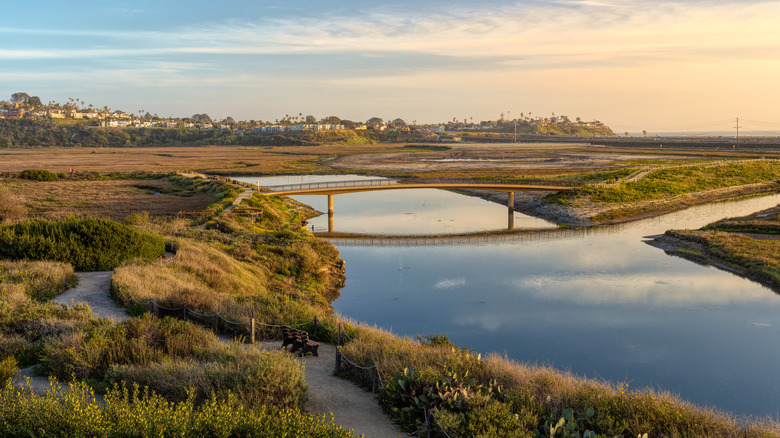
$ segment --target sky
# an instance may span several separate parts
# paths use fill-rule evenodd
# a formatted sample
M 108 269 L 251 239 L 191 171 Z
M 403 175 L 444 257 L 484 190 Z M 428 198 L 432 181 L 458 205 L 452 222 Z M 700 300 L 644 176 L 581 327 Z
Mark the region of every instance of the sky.
M 364 121 L 372 117 L 431 123 L 453 120 L 493 120 L 504 117 L 565 115 L 604 122 L 617 131 L 733 131 L 738 117 L 743 131 L 780 130 L 780 0 L 521 0 L 517 1 L 409 0 L 301 0 L 294 2 L 248 0 L 92 1 L 41 0 L 6 4 L 0 17 L 0 100 L 20 91 L 64 104 L 71 96 L 100 107 L 178 117 L 207 112 L 213 119 L 270 120 L 300 114 Z

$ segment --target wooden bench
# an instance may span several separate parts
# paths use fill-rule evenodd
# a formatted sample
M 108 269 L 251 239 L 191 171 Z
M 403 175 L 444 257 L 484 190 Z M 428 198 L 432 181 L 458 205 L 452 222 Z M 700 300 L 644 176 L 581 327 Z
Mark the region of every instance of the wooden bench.
M 290 352 L 293 353 L 301 349 L 301 356 L 305 356 L 307 352 L 311 352 L 313 356 L 318 356 L 318 348 L 320 344 L 310 340 L 307 332 L 289 327 L 290 326 L 282 326 L 283 341 L 282 348 L 286 349 L 287 345 L 291 345 Z

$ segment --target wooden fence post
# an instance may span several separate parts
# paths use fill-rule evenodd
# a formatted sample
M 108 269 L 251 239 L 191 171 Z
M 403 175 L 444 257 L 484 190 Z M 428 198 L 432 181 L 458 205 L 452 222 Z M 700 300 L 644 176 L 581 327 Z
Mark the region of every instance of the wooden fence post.
M 343 339 L 342 324 L 340 323 L 339 322 L 338 331 L 337 346 L 342 346 L 343 344 Z
M 372 393 L 377 393 L 377 376 L 378 372 L 375 365 L 372 365 L 371 371 L 372 389 Z
M 219 317 L 218 313 L 215 312 L 214 317 L 214 330 L 217 335 L 219 334 L 219 326 L 218 328 Z
M 187 321 L 187 305 L 183 306 L 183 320 L 186 321 Z
M 253 345 L 255 342 L 255 318 L 251 318 L 250 323 L 250 341 Z
M 336 350 L 335 367 L 335 373 L 338 374 L 341 372 L 341 355 L 340 348 L 338 345 Z
M 313 335 L 315 335 L 316 337 L 318 330 L 318 319 L 316 315 L 314 318 L 314 324 Z

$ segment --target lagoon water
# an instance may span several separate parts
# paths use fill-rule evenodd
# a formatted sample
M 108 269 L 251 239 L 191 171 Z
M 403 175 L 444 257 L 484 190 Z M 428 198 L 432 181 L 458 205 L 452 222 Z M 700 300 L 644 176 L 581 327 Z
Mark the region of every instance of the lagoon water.
M 697 228 L 720 218 L 744 215 L 780 204 L 780 194 L 754 199 L 701 206 L 655 218 L 591 230 L 557 232 L 554 224 L 517 213 L 514 227 L 528 233 L 448 239 L 374 239 L 335 241 L 346 264 L 346 285 L 333 305 L 339 313 L 408 336 L 446 333 L 451 341 L 483 353 L 498 352 L 519 361 L 551 365 L 584 376 L 627 382 L 631 388 L 653 387 L 668 390 L 698 405 L 712 406 L 740 415 L 777 415 L 780 409 L 780 295 L 755 283 L 731 274 L 668 255 L 644 242 L 646 236 L 663 233 L 666 229 Z M 424 189 L 335 195 L 334 231 L 375 235 L 408 235 L 453 234 L 503 230 L 507 225 L 507 207 L 451 192 Z M 296 196 L 300 200 L 324 212 L 325 196 Z M 261 182 L 265 185 L 311 181 L 311 177 L 284 177 Z M 317 231 L 327 230 L 327 216 L 310 221 Z M 237 178 L 256 184 L 258 178 Z M 333 180 L 334 176 L 319 176 L 317 180 Z

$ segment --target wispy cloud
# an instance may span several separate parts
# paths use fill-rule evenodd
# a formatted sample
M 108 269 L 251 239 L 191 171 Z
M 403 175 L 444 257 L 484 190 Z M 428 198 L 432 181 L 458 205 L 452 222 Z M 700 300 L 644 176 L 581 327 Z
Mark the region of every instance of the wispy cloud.
M 694 110 L 697 101 L 711 110 L 715 92 L 727 89 L 722 82 L 753 72 L 741 91 L 732 94 L 741 99 L 745 92 L 770 100 L 780 95 L 768 93 L 769 82 L 780 72 L 776 54 L 780 51 L 780 32 L 776 31 L 780 1 L 686 0 L 521 0 L 483 4 L 456 2 L 441 7 L 409 12 L 406 4 L 362 5 L 357 11 L 345 12 L 347 8 L 298 14 L 284 9 L 251 17 L 216 18 L 213 23 L 152 25 L 139 29 L 84 26 L 65 29 L 0 26 L 0 37 L 5 42 L 0 50 L 0 86 L 15 90 L 21 84 L 33 89 L 36 80 L 56 70 L 58 76 L 95 77 L 87 86 L 135 83 L 158 89 L 157 84 L 185 87 L 201 84 L 230 84 L 230 80 L 245 79 L 249 89 L 273 82 L 266 90 L 284 90 L 289 96 L 304 83 L 308 92 L 343 94 L 356 88 L 370 94 L 351 104 L 362 111 L 367 100 L 381 100 L 405 111 L 403 100 L 429 113 L 455 103 L 455 93 L 465 110 L 477 117 L 481 108 L 494 114 L 496 106 L 509 107 L 511 96 L 528 101 L 527 108 L 566 104 L 566 111 L 590 111 L 608 123 L 610 113 L 623 117 L 626 92 L 635 92 L 638 84 L 659 103 L 681 98 L 677 111 L 659 111 L 649 105 L 634 112 L 645 121 L 652 111 L 674 120 Z M 419 99 L 419 91 L 426 89 L 449 97 L 448 105 L 435 104 Z M 744 107 L 765 113 L 766 107 L 753 103 Z M 716 100 L 725 102 L 731 97 L 720 94 Z M 718 68 L 720 80 L 710 73 Z M 595 108 L 594 95 L 603 108 Z
M 555 2 L 545 6 L 510 5 L 497 10 L 483 11 L 478 8 L 460 9 L 437 16 L 410 16 L 387 11 L 377 11 L 357 16 L 329 16 L 301 18 L 269 18 L 255 24 L 235 19 L 225 23 L 159 32 L 45 30 L 10 28 L 0 28 L 0 33 L 76 36 L 109 38 L 117 49 L 108 52 L 88 47 L 56 53 L 46 48 L 7 49 L 0 52 L 0 59 L 73 56 L 92 57 L 111 55 L 136 56 L 140 53 L 239 54 L 249 55 L 291 53 L 366 52 L 410 52 L 456 56 L 509 56 L 536 57 L 553 61 L 557 58 L 569 59 L 573 62 L 586 55 L 604 58 L 624 59 L 629 52 L 639 56 L 657 56 L 671 51 L 692 56 L 702 51 L 735 51 L 741 48 L 769 47 L 774 49 L 780 45 L 780 34 L 773 31 L 780 12 L 780 2 L 740 3 L 736 11 L 733 4 L 712 4 L 708 2 L 656 2 L 571 0 Z
M 435 289 L 452 289 L 466 286 L 466 278 L 454 278 L 452 279 L 443 279 L 437 282 L 434 286 Z

